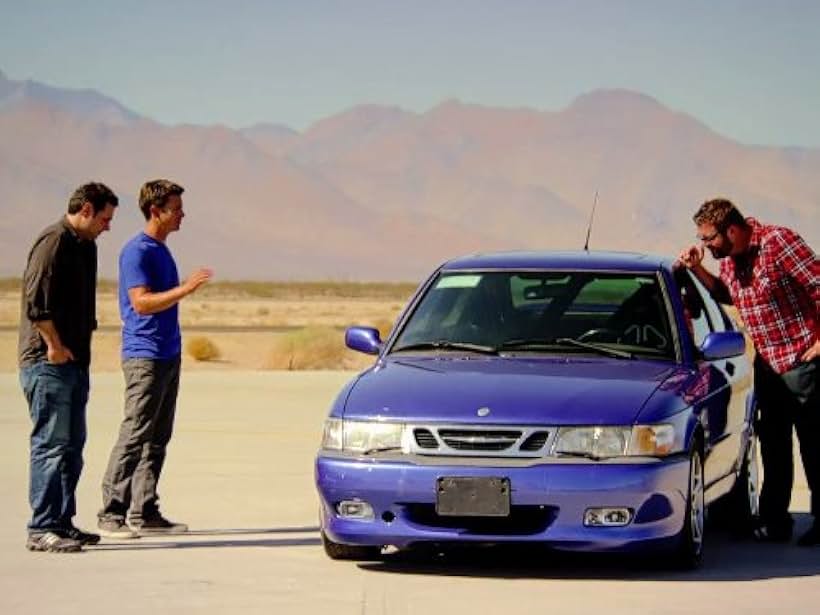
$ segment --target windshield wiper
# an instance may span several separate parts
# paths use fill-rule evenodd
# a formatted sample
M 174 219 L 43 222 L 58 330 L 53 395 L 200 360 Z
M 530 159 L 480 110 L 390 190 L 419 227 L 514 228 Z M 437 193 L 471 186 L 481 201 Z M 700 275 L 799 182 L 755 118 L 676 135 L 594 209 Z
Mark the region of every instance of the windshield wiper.
M 498 349 L 492 346 L 476 344 L 464 342 L 458 342 L 443 340 L 437 340 L 439 341 L 423 342 L 406 345 L 392 349 L 393 352 L 412 350 L 461 350 L 485 354 L 494 355 L 498 355 Z
M 525 339 L 510 339 L 505 341 L 500 344 L 499 349 L 524 349 L 522 350 L 532 349 L 537 350 L 553 348 L 556 344 L 554 340 L 538 339 Z
M 603 355 L 627 359 L 635 359 L 635 355 L 629 352 L 591 343 L 581 341 L 571 338 L 559 338 L 554 341 L 556 345 L 571 346 L 591 350 Z

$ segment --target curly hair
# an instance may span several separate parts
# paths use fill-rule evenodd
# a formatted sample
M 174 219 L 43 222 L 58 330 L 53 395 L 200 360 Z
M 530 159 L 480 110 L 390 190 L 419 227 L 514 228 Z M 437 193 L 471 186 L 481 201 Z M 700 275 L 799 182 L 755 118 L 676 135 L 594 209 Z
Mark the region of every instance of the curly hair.
M 747 225 L 745 218 L 735 205 L 730 200 L 723 198 L 714 198 L 703 203 L 693 217 L 695 224 L 699 226 L 703 224 L 712 224 L 718 231 L 725 232 L 728 227 L 732 225 L 743 227 Z

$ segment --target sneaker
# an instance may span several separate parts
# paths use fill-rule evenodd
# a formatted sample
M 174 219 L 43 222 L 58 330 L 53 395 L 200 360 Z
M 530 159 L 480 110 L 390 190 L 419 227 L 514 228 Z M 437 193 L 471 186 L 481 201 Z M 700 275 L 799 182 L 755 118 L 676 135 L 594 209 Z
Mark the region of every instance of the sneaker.
M 820 522 L 816 521 L 797 541 L 797 545 L 802 546 L 813 546 L 820 545 Z
M 144 518 L 134 519 L 130 521 L 130 527 L 141 535 L 158 534 L 182 534 L 188 531 L 188 525 L 183 523 L 173 522 L 164 517 L 160 514 L 155 514 L 157 515 Z
M 101 538 L 99 534 L 86 532 L 72 525 L 68 529 L 61 533 L 67 538 L 78 541 L 83 545 L 95 545 L 99 543 Z
M 47 532 L 40 534 L 35 534 L 29 535 L 26 543 L 26 547 L 29 551 L 38 552 L 67 553 L 79 552 L 83 549 L 81 543 L 77 540 L 61 536 L 54 532 Z
M 107 538 L 126 540 L 138 538 L 139 535 L 126 524 L 124 519 L 115 517 L 103 517 L 98 520 L 98 529 L 101 535 Z

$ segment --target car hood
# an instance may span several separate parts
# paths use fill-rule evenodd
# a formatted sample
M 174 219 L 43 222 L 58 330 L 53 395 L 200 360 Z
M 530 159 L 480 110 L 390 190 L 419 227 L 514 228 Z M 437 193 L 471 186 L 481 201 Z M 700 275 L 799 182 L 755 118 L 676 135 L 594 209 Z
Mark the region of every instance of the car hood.
M 407 422 L 463 422 L 495 424 L 545 424 L 550 425 L 591 424 L 631 424 L 659 387 L 681 369 L 676 366 L 656 361 L 593 359 L 470 358 L 408 358 L 383 360 L 363 374 L 352 386 L 344 407 L 344 417 L 348 419 L 380 419 Z M 490 409 L 487 415 L 479 418 L 478 409 Z M 672 391 L 660 391 L 661 396 L 675 396 Z

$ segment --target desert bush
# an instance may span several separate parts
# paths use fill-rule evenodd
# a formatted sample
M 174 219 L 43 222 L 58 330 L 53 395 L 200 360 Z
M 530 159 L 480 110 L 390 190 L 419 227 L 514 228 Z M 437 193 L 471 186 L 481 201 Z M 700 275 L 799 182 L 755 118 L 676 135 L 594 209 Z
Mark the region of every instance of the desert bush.
M 347 349 L 344 343 L 344 332 L 330 327 L 320 327 L 316 326 L 302 329 L 284 334 L 277 339 L 265 365 L 267 369 L 284 370 L 319 370 L 342 369 L 357 369 L 372 362 L 372 358 L 357 354 Z
M 341 369 L 345 352 L 342 332 L 330 327 L 309 327 L 284 334 L 275 341 L 266 366 L 271 369 L 286 370 Z
M 186 345 L 187 354 L 197 361 L 211 361 L 219 358 L 220 352 L 216 344 L 206 337 L 198 336 L 190 339 Z

